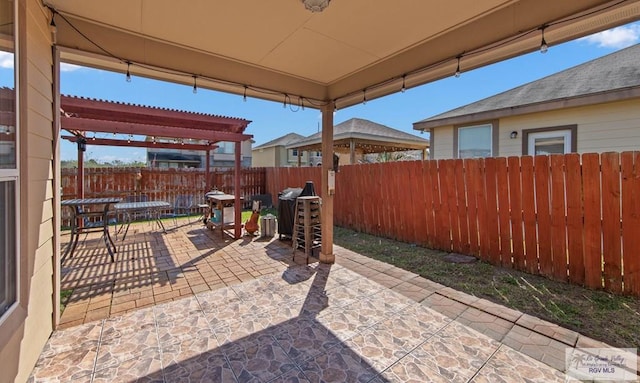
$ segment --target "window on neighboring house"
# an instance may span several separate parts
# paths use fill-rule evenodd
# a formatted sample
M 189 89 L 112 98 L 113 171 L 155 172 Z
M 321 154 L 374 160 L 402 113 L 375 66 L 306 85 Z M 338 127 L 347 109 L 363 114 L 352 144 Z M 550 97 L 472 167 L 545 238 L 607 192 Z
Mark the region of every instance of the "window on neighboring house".
M 215 144 L 218 146 L 214 151 L 214 153 L 221 154 L 234 154 L 235 152 L 235 143 L 233 142 L 219 142 Z
M 298 155 L 298 149 L 292 149 L 292 155 L 293 157 L 297 157 Z
M 494 129 L 492 124 L 479 125 L 462 127 L 458 127 L 455 139 L 455 153 L 457 158 L 480 158 L 493 156 L 497 151 L 495 147 L 497 140 L 494 139 Z
M 523 130 L 523 155 L 538 155 L 563 154 L 577 151 L 577 124 L 571 126 L 567 126 L 533 129 Z

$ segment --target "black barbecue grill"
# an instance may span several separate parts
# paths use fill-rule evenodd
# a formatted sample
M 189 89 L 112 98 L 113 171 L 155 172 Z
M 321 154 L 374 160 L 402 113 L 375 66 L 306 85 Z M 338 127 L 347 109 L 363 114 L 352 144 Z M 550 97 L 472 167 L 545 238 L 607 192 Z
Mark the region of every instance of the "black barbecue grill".
M 277 219 L 279 238 L 282 240 L 284 236 L 291 240 L 293 232 L 296 198 L 303 196 L 316 196 L 313 181 L 307 181 L 304 188 L 288 188 L 279 193 L 278 194 L 278 221 Z

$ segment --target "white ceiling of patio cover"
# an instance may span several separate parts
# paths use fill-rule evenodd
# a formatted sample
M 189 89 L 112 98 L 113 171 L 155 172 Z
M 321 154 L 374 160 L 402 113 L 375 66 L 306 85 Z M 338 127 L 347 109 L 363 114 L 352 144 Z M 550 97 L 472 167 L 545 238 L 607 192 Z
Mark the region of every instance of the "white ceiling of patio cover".
M 184 72 L 185 76 L 170 75 L 131 66 L 132 73 L 186 83 L 192 82 L 191 74 L 269 89 L 294 96 L 303 96 L 317 100 L 342 99 L 337 102 L 342 107 L 361 102 L 361 90 L 394 78 L 396 82 L 368 90 L 368 99 L 399 91 L 403 74 L 449 59 L 445 64 L 406 78 L 407 86 L 415 86 L 452 74 L 456 67 L 455 56 L 504 40 L 551 22 L 599 7 L 620 3 L 600 0 L 523 0 L 515 1 L 493 0 L 333 0 L 322 13 L 312 13 L 306 10 L 299 0 L 237 0 L 225 1 L 203 0 L 180 1 L 170 0 L 113 0 L 107 1 L 54 0 L 47 2 L 103 48 L 125 60 Z M 600 14 L 549 28 L 545 34 L 551 45 L 638 19 L 640 15 L 640 6 L 637 0 L 629 0 Z M 116 60 L 104 58 L 104 53 L 81 37 L 58 18 L 57 44 L 63 48 L 63 60 L 76 63 L 123 71 L 127 66 Z M 535 33 L 500 48 L 462 59 L 462 67 L 467 70 L 536 49 L 540 42 L 540 32 Z M 199 86 L 242 94 L 243 86 L 203 81 Z M 251 96 L 282 101 L 282 95 L 255 94 L 250 92 Z

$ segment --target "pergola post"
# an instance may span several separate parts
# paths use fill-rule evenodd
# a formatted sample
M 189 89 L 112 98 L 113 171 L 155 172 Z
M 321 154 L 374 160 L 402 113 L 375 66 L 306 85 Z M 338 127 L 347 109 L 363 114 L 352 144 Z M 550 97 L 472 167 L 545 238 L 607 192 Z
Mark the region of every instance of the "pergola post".
M 85 195 L 84 190 L 84 152 L 79 145 L 75 145 L 77 146 L 77 175 L 76 198 L 83 199 Z M 82 218 L 78 217 L 77 218 L 76 226 L 80 228 L 84 227 L 84 222 Z
M 234 194 L 235 198 L 234 203 L 234 217 L 235 215 L 234 224 L 234 238 L 239 239 L 242 234 L 242 220 L 241 211 L 242 213 L 240 196 L 241 190 L 241 184 L 240 180 L 241 172 L 241 142 L 237 141 L 235 144 L 235 166 L 234 189 Z
M 210 150 L 206 150 L 205 153 L 205 193 L 212 189 L 210 187 Z
M 77 194 L 77 198 L 84 198 L 84 181 L 83 183 L 84 177 L 84 152 L 78 146 L 77 153 L 77 164 L 78 168 L 77 175 L 77 188 L 76 186 Z
M 329 193 L 329 173 L 332 169 L 333 165 L 333 123 L 334 101 L 329 101 L 326 105 L 321 108 L 322 114 L 322 156 L 321 195 L 322 199 L 321 212 L 321 226 L 322 238 L 320 258 L 319 259 L 321 263 L 331 264 L 335 262 L 335 256 L 333 252 L 333 192 Z

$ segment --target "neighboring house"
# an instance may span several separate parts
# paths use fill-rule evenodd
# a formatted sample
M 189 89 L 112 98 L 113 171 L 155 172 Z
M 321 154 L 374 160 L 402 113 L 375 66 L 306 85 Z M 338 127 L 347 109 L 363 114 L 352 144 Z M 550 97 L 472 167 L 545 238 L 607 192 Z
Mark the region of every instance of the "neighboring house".
M 290 133 L 258 146 L 252 148 L 252 167 L 283 167 L 298 166 L 298 153 L 297 149 L 287 149 L 286 146 L 294 142 L 304 139 L 304 136 L 294 133 Z M 301 155 L 301 164 L 305 166 L 309 165 L 309 153 L 303 152 Z M 317 157 L 322 154 L 314 152 L 310 159 L 317 161 Z
M 147 162 L 149 166 L 163 168 L 204 168 L 206 161 L 206 155 L 204 151 L 198 150 L 191 150 L 161 149 L 147 148 Z M 210 156 L 210 168 L 233 168 L 235 159 L 235 143 L 231 142 L 217 142 L 217 148 L 211 151 Z M 241 167 L 252 167 L 252 156 L 251 147 L 253 140 L 242 141 L 241 152 Z M 205 140 L 186 140 L 192 144 L 206 144 Z M 174 139 L 156 138 L 157 142 L 172 142 Z
M 405 159 L 423 158 L 429 147 L 429 140 L 424 139 L 378 123 L 358 118 L 353 118 L 334 126 L 333 130 L 334 149 L 340 158 L 339 164 L 353 164 L 365 161 L 365 157 L 375 153 L 395 153 L 406 152 Z M 308 152 L 315 154 L 320 153 L 322 140 L 320 132 L 286 145 L 288 150 L 299 150 L 303 153 Z M 311 165 L 317 166 L 321 165 L 321 156 L 314 164 L 313 156 Z
M 512 156 L 576 152 L 580 153 L 636 150 L 640 149 L 640 45 L 633 46 L 502 93 L 414 123 L 414 129 L 430 132 L 431 147 L 430 158 L 435 159 L 500 156 Z

